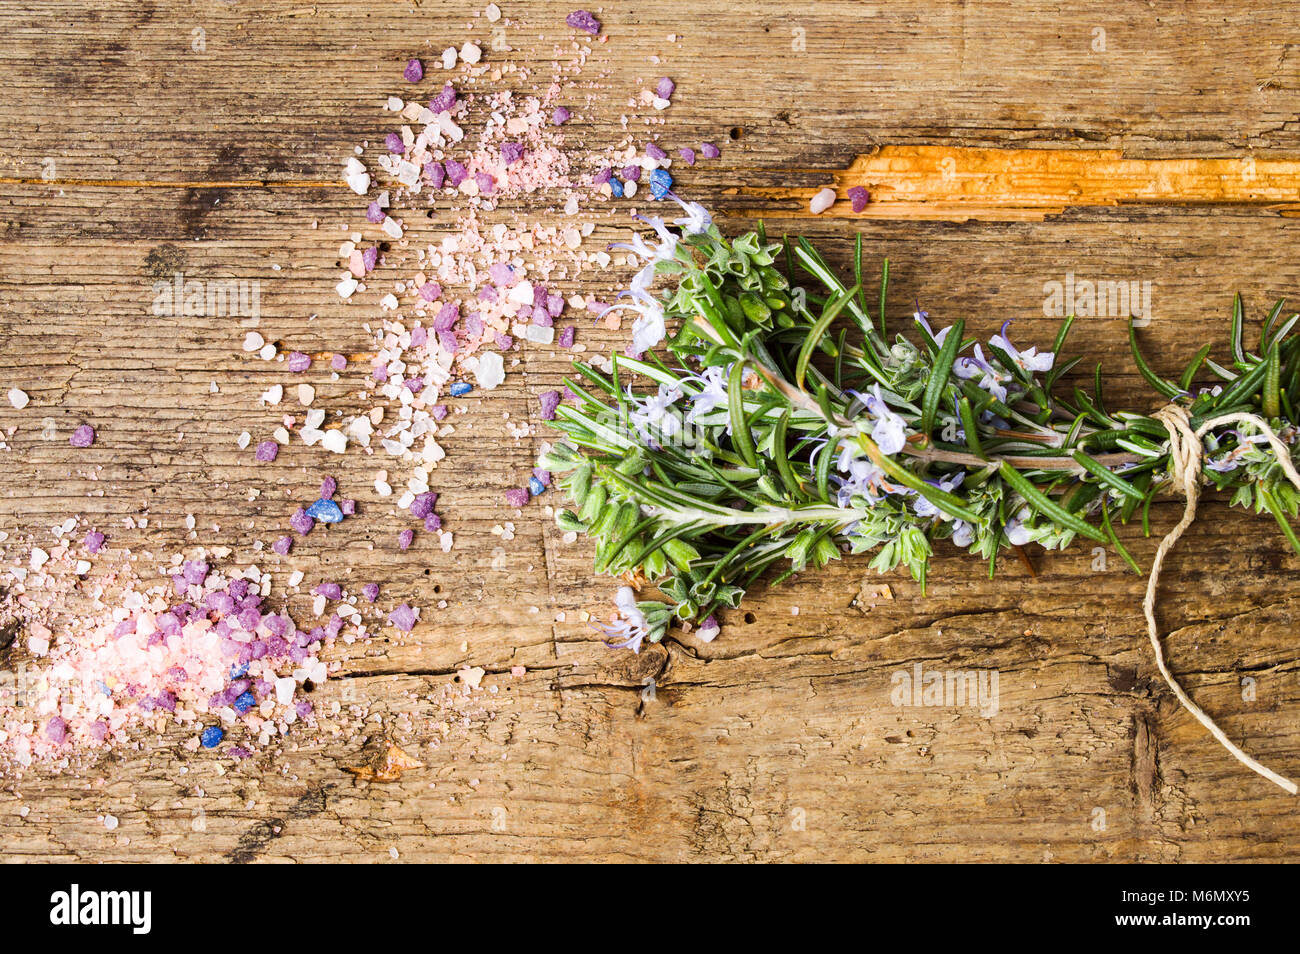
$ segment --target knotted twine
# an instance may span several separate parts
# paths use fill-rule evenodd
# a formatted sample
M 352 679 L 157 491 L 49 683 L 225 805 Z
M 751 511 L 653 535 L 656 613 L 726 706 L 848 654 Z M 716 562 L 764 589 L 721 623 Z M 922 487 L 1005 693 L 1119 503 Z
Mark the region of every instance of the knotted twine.
M 1164 559 L 1196 517 L 1204 450 L 1201 438 L 1219 424 L 1245 423 L 1256 427 L 1269 441 L 1286 476 L 1300 490 L 1300 475 L 1291 461 L 1290 451 L 1265 421 L 1253 414 L 1242 412 L 1225 415 L 1205 422 L 1193 431 L 1188 412 L 1183 406 L 1171 403 L 1153 415 L 1168 431 L 1173 489 L 1186 497 L 1182 518 L 1160 543 L 1154 558 L 1143 605 L 1149 636 L 1159 671 L 1182 705 L 1240 762 L 1293 795 L 1297 794 L 1297 784 L 1263 765 L 1232 742 L 1210 717 L 1188 696 L 1167 667 L 1154 614 L 1159 578 Z

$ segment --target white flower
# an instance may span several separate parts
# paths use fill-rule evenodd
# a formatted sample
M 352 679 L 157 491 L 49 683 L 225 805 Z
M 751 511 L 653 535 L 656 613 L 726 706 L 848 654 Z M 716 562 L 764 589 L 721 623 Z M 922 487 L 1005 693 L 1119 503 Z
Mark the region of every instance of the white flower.
M 942 511 L 922 495 L 918 494 L 917 499 L 913 505 L 914 510 L 918 516 L 925 517 L 943 516 Z M 962 482 L 965 476 L 964 472 L 959 472 L 946 479 L 942 479 L 937 482 L 931 481 L 926 482 L 943 491 L 950 492 L 957 488 Z
M 951 538 L 953 543 L 959 547 L 965 548 L 970 546 L 974 539 L 974 528 L 972 524 L 962 520 L 956 520 L 954 523 L 954 530 Z
M 671 192 L 667 194 L 686 212 L 686 217 L 673 220 L 674 224 L 680 226 L 686 234 L 700 234 L 705 232 L 712 223 L 711 216 L 703 206 L 694 202 L 685 202 Z
M 874 388 L 874 398 L 869 398 L 867 402 L 868 411 L 876 418 L 870 435 L 883 454 L 892 455 L 901 451 L 906 444 L 907 433 L 905 423 L 902 418 L 890 410 L 883 397 L 878 383 Z
M 718 366 L 714 366 L 705 369 L 696 379 L 704 386 L 700 393 L 691 397 L 692 406 L 686 420 L 692 423 L 719 405 L 726 405 L 728 398 L 726 385 L 729 374 L 728 369 Z
M 1008 395 L 1006 387 L 1001 383 L 1004 378 L 1000 377 L 990 364 L 985 360 L 980 346 L 975 344 L 975 357 L 961 357 L 953 364 L 953 373 L 964 380 L 979 377 L 978 387 L 995 397 L 998 401 L 1005 402 Z
M 599 624 L 598 628 L 605 634 L 605 644 L 611 648 L 628 648 L 638 653 L 642 642 L 648 634 L 648 622 L 636 603 L 635 591 L 631 587 L 623 586 L 616 592 L 615 601 L 617 612 L 609 624 Z
M 632 330 L 633 334 L 632 351 L 636 354 L 645 353 L 658 344 L 666 337 L 666 325 L 662 305 L 642 287 L 634 283 L 634 288 L 619 295 L 633 300 L 611 306 L 600 313 L 601 317 L 618 310 L 630 310 L 636 312 L 638 316 L 634 322 Z
M 1045 372 L 1051 370 L 1054 362 L 1054 353 L 1050 352 L 1039 353 L 1034 346 L 1022 352 L 1015 348 L 1006 337 L 1006 331 L 1011 322 L 1007 322 L 1002 325 L 1001 333 L 990 339 L 990 345 L 998 348 L 1005 352 L 1020 369 L 1029 372 Z
M 661 384 L 656 394 L 648 397 L 642 401 L 632 400 L 635 409 L 630 412 L 630 419 L 643 439 L 649 439 L 650 428 L 656 429 L 662 437 L 670 438 L 680 433 L 682 426 L 681 419 L 672 406 L 683 395 L 679 388 Z
M 1009 520 L 1005 527 L 1005 533 L 1010 543 L 1017 546 L 1029 543 L 1033 537 L 1030 529 L 1024 526 L 1024 522 L 1030 518 L 1030 510 L 1026 506 Z

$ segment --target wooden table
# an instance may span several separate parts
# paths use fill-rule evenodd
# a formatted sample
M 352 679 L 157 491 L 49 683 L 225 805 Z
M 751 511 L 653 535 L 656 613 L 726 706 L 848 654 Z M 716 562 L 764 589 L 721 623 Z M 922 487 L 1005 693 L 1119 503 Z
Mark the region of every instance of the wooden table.
M 233 437 L 257 416 L 257 395 L 285 375 L 241 352 L 238 320 L 151 315 L 151 282 L 174 272 L 262 282 L 260 332 L 286 350 L 367 352 L 360 314 L 333 294 L 341 224 L 360 222 L 357 200 L 337 180 L 353 145 L 386 131 L 382 109 L 407 57 L 462 42 L 476 6 L 456 2 L 5 0 L 0 5 L 0 385 L 29 391 L 29 409 L 0 408 L 0 427 L 18 426 L 0 457 L 0 520 L 14 542 L 79 513 L 116 528 L 111 542 L 143 556 L 224 542 L 242 566 L 327 470 L 369 515 L 302 543 L 294 559 L 325 577 L 383 580 L 388 594 L 429 608 L 411 639 L 378 638 L 315 696 L 371 708 L 366 732 L 308 731 L 243 763 L 183 751 L 188 731 L 152 737 L 79 772 L 35 771 L 3 784 L 0 835 L 5 860 L 391 860 L 535 860 L 1239 861 L 1295 859 L 1294 802 L 1232 761 L 1177 704 L 1156 674 L 1139 611 L 1144 580 L 1086 547 L 1033 556 L 1037 577 L 1008 559 L 992 582 L 980 563 L 939 546 L 927 598 L 904 576 L 874 577 L 855 559 L 750 597 L 710 646 L 684 636 L 636 655 L 604 651 L 578 613 L 603 611 L 611 586 L 533 505 L 506 544 L 489 531 L 508 518 L 500 493 L 526 470 L 541 438 L 511 440 L 501 416 L 536 415 L 535 394 L 561 380 L 567 356 L 540 346 L 472 416 L 437 473 L 456 549 L 393 550 L 398 521 L 372 492 L 375 459 L 287 453 L 274 470 L 251 468 Z M 1223 341 L 1232 292 L 1244 293 L 1254 329 L 1270 303 L 1299 287 L 1300 49 L 1289 4 L 1052 2 L 720 3 L 644 2 L 603 7 L 607 36 L 588 73 L 610 91 L 582 134 L 615 139 L 621 106 L 639 82 L 667 72 L 679 83 L 665 138 L 722 141 L 724 159 L 679 174 L 688 192 L 716 210 L 724 230 L 803 231 L 847 265 L 854 229 L 863 230 L 871 270 L 890 256 L 896 320 L 918 300 L 938 320 L 965 317 L 982 334 L 1015 317 L 1018 341 L 1050 341 L 1049 284 L 1074 279 L 1151 282 L 1151 320 L 1142 337 L 1157 369 L 1171 371 L 1207 340 Z M 1167 570 L 1162 613 L 1174 672 L 1237 742 L 1284 774 L 1300 773 L 1294 559 L 1271 522 L 1210 499 Z M 924 670 L 998 670 L 998 711 L 891 704 L 894 675 Z M 1081 318 L 1072 345 L 1105 366 L 1117 405 L 1151 402 L 1127 355 L 1124 314 Z M 504 2 L 519 53 L 543 68 L 570 6 Z M 388 785 L 357 781 L 341 770 L 388 736 L 429 762 Z M 862 180 L 878 200 L 867 215 L 808 216 L 807 199 L 818 187 Z M 330 406 L 359 409 L 348 377 L 319 385 Z M 70 452 L 65 435 L 89 419 L 101 435 L 89 452 Z M 1145 566 L 1156 545 L 1131 526 L 1122 537 Z M 464 666 L 485 668 L 484 689 L 470 694 L 454 680 Z M 1156 529 L 1171 527 L 1181 504 L 1169 499 L 1152 509 Z M 622 337 L 589 332 L 586 341 L 621 347 Z

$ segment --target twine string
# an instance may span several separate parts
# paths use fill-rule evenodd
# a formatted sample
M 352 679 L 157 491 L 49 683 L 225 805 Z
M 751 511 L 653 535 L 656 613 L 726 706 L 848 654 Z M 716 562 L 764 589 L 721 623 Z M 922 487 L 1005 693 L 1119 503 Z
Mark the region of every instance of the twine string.
M 1149 637 L 1159 671 L 1184 708 L 1194 716 L 1238 761 L 1291 794 L 1297 794 L 1297 784 L 1263 765 L 1232 742 L 1218 725 L 1188 696 L 1167 667 L 1154 612 L 1161 569 L 1165 558 L 1195 518 L 1200 494 L 1200 482 L 1204 452 L 1202 441 L 1205 434 L 1215 427 L 1230 423 L 1245 423 L 1254 426 L 1268 439 L 1286 476 L 1300 490 L 1300 475 L 1292 463 L 1289 449 L 1264 420 L 1253 414 L 1241 412 L 1221 416 L 1205 422 L 1193 430 L 1188 412 L 1183 406 L 1171 403 L 1153 415 L 1168 431 L 1173 489 L 1185 497 L 1184 512 L 1179 522 L 1163 539 L 1155 554 L 1143 604 Z

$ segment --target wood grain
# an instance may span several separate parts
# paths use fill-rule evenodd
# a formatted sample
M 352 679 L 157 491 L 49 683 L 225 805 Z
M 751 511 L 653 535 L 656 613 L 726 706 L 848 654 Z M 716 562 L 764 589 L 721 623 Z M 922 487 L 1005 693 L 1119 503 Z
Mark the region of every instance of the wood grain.
M 152 316 L 149 283 L 171 272 L 262 281 L 260 332 L 285 349 L 363 355 L 371 345 L 358 310 L 333 295 L 339 228 L 359 213 L 336 179 L 354 144 L 386 132 L 381 106 L 408 55 L 431 55 L 482 26 L 467 3 L 1 1 L 0 34 L 0 368 L 34 403 L 22 413 L 1 407 L 0 522 L 17 540 L 80 513 L 116 527 L 111 545 L 159 555 L 200 544 L 232 546 L 231 562 L 248 562 L 328 468 L 364 514 L 296 547 L 292 563 L 314 577 L 384 581 L 387 599 L 446 603 L 405 640 L 378 639 L 317 692 L 317 707 L 360 705 L 376 715 L 362 730 L 309 732 L 239 765 L 185 753 L 174 731 L 100 762 L 5 780 L 0 815 L 4 860 L 390 861 L 481 860 L 1286 861 L 1300 856 L 1289 800 L 1230 760 L 1163 688 L 1143 640 L 1140 579 L 1085 547 L 1035 558 L 1037 578 L 1010 562 L 989 582 L 984 567 L 941 546 L 925 599 L 905 577 L 886 577 L 894 598 L 856 603 L 865 564 L 852 560 L 750 597 L 708 646 L 686 634 L 638 656 L 606 653 L 577 614 L 601 610 L 610 586 L 592 577 L 588 549 L 564 545 L 539 506 L 527 509 L 506 546 L 489 531 L 505 519 L 500 488 L 517 483 L 544 437 L 511 438 L 500 415 L 536 418 L 536 394 L 560 382 L 568 357 L 539 347 L 489 400 L 476 399 L 437 476 L 458 548 L 395 550 L 399 519 L 372 492 L 374 460 L 289 449 L 271 469 L 250 470 L 233 442 L 239 429 L 271 420 L 256 397 L 282 375 L 240 352 L 238 319 Z M 806 233 L 845 266 L 860 228 L 873 270 L 888 255 L 899 320 L 919 301 L 939 321 L 965 316 L 976 333 L 1016 317 L 1016 340 L 1046 340 L 1045 285 L 1067 274 L 1153 283 L 1152 323 L 1142 332 L 1154 366 L 1166 372 L 1224 329 L 1232 292 L 1241 289 L 1254 316 L 1300 286 L 1291 203 L 1300 153 L 1300 60 L 1288 4 L 960 2 L 694 4 L 649 1 L 603 8 L 607 35 L 586 76 L 600 83 L 578 133 L 596 143 L 618 139 L 620 108 L 638 82 L 668 72 L 679 85 L 664 136 L 684 144 L 721 141 L 724 159 L 681 173 L 680 183 L 734 233 L 764 217 L 769 231 Z M 1294 646 L 1295 560 L 1270 522 L 1210 499 L 1166 571 L 1162 614 L 1171 666 L 1193 696 L 1254 756 L 1288 774 L 1300 771 L 1300 662 Z M 807 217 L 802 198 L 824 185 L 848 186 L 857 156 L 1066 163 L 1083 182 L 1107 182 L 1118 162 L 1181 161 L 1198 182 L 1129 204 L 1104 191 L 1079 202 L 999 179 L 997 202 L 1033 210 L 1013 221 L 932 221 L 915 208 L 895 217 Z M 999 711 L 893 705 L 893 677 L 924 669 L 999 671 Z M 1150 402 L 1127 357 L 1120 314 L 1082 321 L 1073 345 L 1108 370 L 1116 405 Z M 547 70 L 570 6 L 503 2 L 519 60 Z M 429 764 L 388 785 L 359 782 L 342 770 L 387 735 Z M 1250 159 L 1268 175 L 1268 195 L 1213 193 Z M 317 382 L 322 406 L 359 411 L 355 381 Z M 87 417 L 101 428 L 94 448 L 70 456 L 65 436 Z M 469 693 L 454 680 L 462 665 L 484 666 L 488 691 Z M 1145 565 L 1155 544 L 1130 527 L 1122 536 Z M 921 203 L 961 200 L 931 175 Z M 584 328 L 589 347 L 623 347 L 617 335 Z M 1173 500 L 1153 508 L 1157 529 L 1177 520 Z M 41 439 L 47 417 L 61 439 Z

